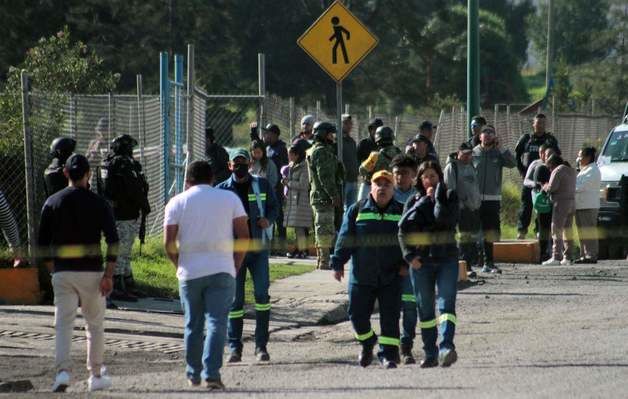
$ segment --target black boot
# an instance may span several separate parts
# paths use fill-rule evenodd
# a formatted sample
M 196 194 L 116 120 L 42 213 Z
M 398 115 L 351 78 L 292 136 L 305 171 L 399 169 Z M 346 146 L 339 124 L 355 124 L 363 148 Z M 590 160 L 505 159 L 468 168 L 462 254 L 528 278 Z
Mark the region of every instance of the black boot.
M 371 344 L 363 344 L 362 346 L 362 350 L 359 356 L 358 360 L 361 367 L 366 367 L 370 365 L 372 363 L 373 359 L 373 345 Z
M 401 359 L 403 363 L 407 365 L 411 364 L 415 364 L 416 362 L 415 358 L 413 356 L 412 351 L 412 347 L 408 345 L 402 345 L 401 348 Z
M 120 275 L 114 275 L 114 287 L 113 291 L 110 296 L 111 299 L 114 300 L 130 302 L 137 302 L 138 298 L 126 291 L 124 276 Z

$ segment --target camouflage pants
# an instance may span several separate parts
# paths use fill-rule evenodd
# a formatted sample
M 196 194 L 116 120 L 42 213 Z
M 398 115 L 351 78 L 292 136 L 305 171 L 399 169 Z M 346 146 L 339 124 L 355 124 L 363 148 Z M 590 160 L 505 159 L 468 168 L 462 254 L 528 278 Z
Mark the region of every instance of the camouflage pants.
M 139 233 L 139 220 L 134 220 L 116 221 L 116 226 L 119 238 L 119 251 L 116 268 L 114 274 L 129 277 L 131 274 L 131 253 L 133 244 Z
M 335 227 L 334 223 L 335 217 L 335 210 L 333 207 L 317 206 L 313 206 L 315 235 L 318 258 L 318 263 L 320 268 L 329 268 L 329 253 L 334 241 L 335 231 Z
M 335 219 L 335 210 L 333 207 L 317 206 L 313 206 L 314 222 L 316 245 L 318 247 L 330 248 L 332 244 L 335 233 L 335 227 L 334 223 Z

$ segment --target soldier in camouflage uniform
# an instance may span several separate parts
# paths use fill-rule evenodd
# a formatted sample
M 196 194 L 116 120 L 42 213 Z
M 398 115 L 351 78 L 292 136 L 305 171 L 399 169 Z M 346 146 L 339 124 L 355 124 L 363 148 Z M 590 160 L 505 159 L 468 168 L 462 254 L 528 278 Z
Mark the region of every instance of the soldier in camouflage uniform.
M 377 151 L 373 151 L 365 161 L 360 165 L 359 172 L 362 179 L 362 185 L 360 189 L 358 201 L 368 197 L 370 190 L 370 185 L 371 179 L 374 173 L 380 170 L 386 170 L 391 171 L 390 165 L 393 158 L 402 152 L 394 145 L 394 132 L 389 126 L 379 126 L 376 131 L 374 137 L 377 147 Z
M 137 145 L 137 141 L 129 135 L 122 135 L 114 139 L 111 144 L 111 152 L 104 161 L 101 170 L 101 186 L 99 190 L 112 204 L 119 240 L 119 252 L 117 264 L 114 273 L 114 291 L 110 297 L 114 299 L 131 301 L 137 300 L 135 286 L 131 266 L 131 252 L 133 244 L 139 233 L 141 223 L 145 223 L 146 216 L 150 211 L 148 200 L 148 186 L 140 163 L 133 158 L 133 148 Z
M 327 122 L 321 122 L 314 125 L 314 146 L 307 151 L 306 158 L 310 176 L 310 203 L 313 209 L 317 254 L 317 269 L 330 269 L 330 250 L 332 246 L 335 234 L 334 218 L 335 208 L 342 207 L 342 184 L 344 171 L 334 151 L 334 138 L 336 131 L 335 125 Z

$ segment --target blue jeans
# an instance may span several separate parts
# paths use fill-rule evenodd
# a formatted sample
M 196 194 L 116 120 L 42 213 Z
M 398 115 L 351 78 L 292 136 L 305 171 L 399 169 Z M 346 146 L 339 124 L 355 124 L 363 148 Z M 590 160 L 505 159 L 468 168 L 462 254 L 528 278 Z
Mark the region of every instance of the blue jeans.
M 236 288 L 235 297 L 229 315 L 229 325 L 228 329 L 229 345 L 231 351 L 242 350 L 242 337 L 243 327 L 246 273 L 248 269 L 252 277 L 254 288 L 256 319 L 255 340 L 256 348 L 265 348 L 269 338 L 269 334 L 270 298 L 268 293 L 269 289 L 269 254 L 267 250 L 256 252 L 248 252 L 236 278 Z
M 395 279 L 390 285 L 377 287 L 357 284 L 349 284 L 349 316 L 355 332 L 355 338 L 364 346 L 372 348 L 379 340 L 380 350 L 377 357 L 393 361 L 398 361 L 399 355 L 399 321 L 401 302 L 401 284 L 400 279 Z M 377 337 L 372 329 L 370 319 L 372 315 L 376 298 L 379 303 L 381 337 Z
M 427 359 L 433 359 L 437 357 L 439 350 L 454 349 L 454 338 L 456 322 L 455 304 L 456 300 L 458 271 L 458 260 L 453 258 L 436 261 L 430 260 L 424 260 L 421 268 L 417 270 L 409 269 L 415 296 L 418 304 L 421 333 L 424 346 L 423 348 Z M 440 314 L 438 321 L 435 316 L 435 287 L 439 288 L 436 304 Z M 436 344 L 438 332 L 442 338 L 439 348 Z
M 347 208 L 357 202 L 357 193 L 358 187 L 357 182 L 344 182 L 344 210 L 346 211 Z
M 414 339 L 416 335 L 417 317 L 417 304 L 412 285 L 410 276 L 409 275 L 402 278 L 402 303 L 401 308 L 403 312 L 401 338 L 401 346 L 404 347 L 412 348 Z
M 234 297 L 235 279 L 227 273 L 220 273 L 195 279 L 179 282 L 179 291 L 185 318 L 184 342 L 186 354 L 186 373 L 188 378 L 197 381 L 201 378 L 206 379 L 213 379 L 220 378 L 219 370 L 221 369 L 227 329 L 227 320 L 229 309 Z M 204 327 L 206 327 L 207 333 L 203 342 Z

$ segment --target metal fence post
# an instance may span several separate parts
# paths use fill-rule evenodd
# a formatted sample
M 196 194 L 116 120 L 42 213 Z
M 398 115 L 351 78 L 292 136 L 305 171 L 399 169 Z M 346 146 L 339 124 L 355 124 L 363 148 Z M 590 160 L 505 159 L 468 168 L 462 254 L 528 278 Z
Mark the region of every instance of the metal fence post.
M 107 131 L 108 139 L 108 143 L 111 143 L 112 120 L 113 99 L 113 96 L 111 92 L 109 93 L 108 94 L 108 127 Z
M 400 123 L 400 119 L 398 115 L 396 115 L 394 119 L 394 128 L 395 136 L 394 134 L 395 140 L 395 144 L 397 143 L 397 139 L 399 135 Z
M 295 129 L 296 120 L 295 109 L 295 104 L 294 97 L 290 97 L 289 100 L 289 133 L 291 138 L 296 136 Z
M 505 137 L 510 137 L 511 125 L 510 117 L 511 115 L 511 105 L 507 105 L 506 114 L 506 130 L 507 136 Z
M 188 164 L 195 160 L 194 153 L 194 104 L 193 100 L 194 92 L 194 81 L 195 69 L 194 60 L 195 56 L 194 49 L 194 45 L 188 43 L 187 52 L 187 82 L 186 91 L 187 89 L 186 98 L 186 132 L 187 156 Z
M 31 264 L 35 264 L 36 254 L 36 240 L 35 217 L 36 213 L 35 208 L 35 188 L 34 167 L 32 138 L 29 123 L 30 109 L 29 86 L 29 78 L 26 70 L 21 70 L 21 85 L 23 134 L 24 142 L 25 172 L 26 195 L 27 213 L 27 218 L 28 252 Z
M 70 98 L 70 127 L 72 135 L 76 138 L 77 137 L 78 129 L 77 124 L 78 126 L 77 105 L 77 97 L 71 93 Z
M 170 100 L 169 87 L 168 54 L 167 52 L 160 52 L 160 101 L 162 129 L 163 168 L 164 186 L 163 199 L 165 205 L 168 201 L 168 194 L 170 177 L 169 176 L 170 140 L 169 136 L 170 126 L 169 116 Z
M 140 161 L 143 166 L 145 166 L 145 159 L 144 154 L 146 141 L 145 120 L 144 107 L 142 79 L 142 74 L 136 75 L 137 95 L 137 114 L 138 128 L 140 157 Z
M 258 88 L 259 104 L 258 127 L 259 129 L 263 128 L 265 116 L 264 103 L 266 91 L 265 61 L 265 55 L 262 53 L 258 53 Z
M 174 57 L 175 69 L 174 73 L 175 77 L 175 148 L 175 193 L 179 193 L 183 191 L 183 147 L 182 149 L 183 143 L 182 131 L 183 127 L 182 114 L 182 103 L 181 95 L 183 83 L 183 56 L 176 53 Z
M 322 101 L 318 100 L 316 102 L 316 114 L 315 116 L 317 121 L 320 120 L 321 112 L 321 102 Z
M 494 107 L 494 120 L 493 125 L 496 129 L 497 128 L 497 124 L 499 108 L 499 104 L 495 104 Z

